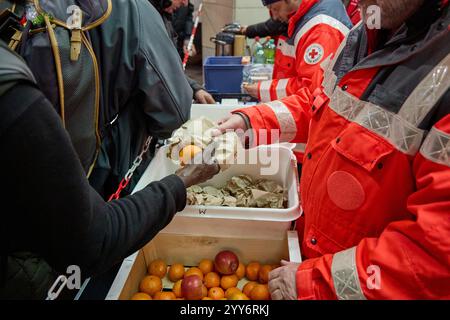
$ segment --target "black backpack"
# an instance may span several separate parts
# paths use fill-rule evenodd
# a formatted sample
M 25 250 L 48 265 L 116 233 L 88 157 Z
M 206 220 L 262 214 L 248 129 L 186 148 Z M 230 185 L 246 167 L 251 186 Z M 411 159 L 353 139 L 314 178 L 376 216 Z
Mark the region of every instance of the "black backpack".
M 63 0 L 53 1 L 35 0 L 30 4 L 23 4 L 24 1 L 0 0 L 0 10 L 4 9 L 0 15 L 0 37 L 22 56 L 33 73 L 42 91 L 60 115 L 64 125 L 71 137 L 72 141 L 87 175 L 89 176 L 97 158 L 101 144 L 99 118 L 100 90 L 101 82 L 98 63 L 90 41 L 88 31 L 101 25 L 110 15 L 112 8 L 111 0 Z

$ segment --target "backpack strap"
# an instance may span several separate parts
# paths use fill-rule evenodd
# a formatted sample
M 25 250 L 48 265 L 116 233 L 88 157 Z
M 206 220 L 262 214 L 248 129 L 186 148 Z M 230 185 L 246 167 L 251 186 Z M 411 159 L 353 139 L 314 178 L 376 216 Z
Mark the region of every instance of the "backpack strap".
M 98 0 L 94 2 L 90 0 L 80 0 L 75 3 L 83 13 L 84 18 L 81 24 L 81 31 L 88 31 L 104 23 L 109 17 L 112 11 L 112 0 Z M 49 15 L 52 17 L 51 21 L 57 25 L 67 29 L 73 29 L 71 25 L 77 23 L 69 18 L 75 11 L 73 6 L 74 0 L 43 1 L 41 0 L 34 0 L 34 4 L 38 13 L 42 15 Z

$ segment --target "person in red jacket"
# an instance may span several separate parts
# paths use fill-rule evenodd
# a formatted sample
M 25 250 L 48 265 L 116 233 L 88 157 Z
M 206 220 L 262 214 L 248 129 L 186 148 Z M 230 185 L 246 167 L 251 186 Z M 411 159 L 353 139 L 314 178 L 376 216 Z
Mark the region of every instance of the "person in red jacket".
M 269 9 L 273 18 L 280 21 L 288 22 L 288 36 L 280 36 L 278 40 L 273 75 L 273 80 L 266 81 L 244 86 L 248 93 L 262 102 L 267 102 L 281 99 L 285 99 L 289 96 L 295 95 L 306 104 L 312 103 L 314 89 L 321 85 L 323 72 L 320 66 L 324 59 L 335 52 L 345 37 L 352 25 L 341 0 L 262 0 L 263 4 Z M 295 150 L 296 156 L 299 163 L 303 163 L 303 156 L 306 140 L 300 140 Z M 292 123 L 286 122 L 287 128 L 293 128 Z
M 271 272 L 269 288 L 273 299 L 450 299 L 450 19 L 448 2 L 439 0 L 360 0 L 363 16 L 369 6 L 375 4 L 379 6 L 381 29 L 374 29 L 369 19 L 352 29 L 334 57 L 329 55 L 322 65 L 325 70 L 323 84 L 316 89 L 313 103 L 305 104 L 300 98 L 275 102 L 240 110 L 219 128 L 223 131 L 250 126 L 255 132 L 270 129 L 280 130 L 282 140 L 294 142 L 308 137 L 301 181 L 301 199 L 304 216 L 296 223 L 302 239 L 301 249 L 304 260 L 301 264 L 284 263 L 282 267 Z
M 273 75 L 273 80 L 244 86 L 248 93 L 263 102 L 267 102 L 283 98 L 301 91 L 308 91 L 310 87 L 317 87 L 317 78 L 315 74 L 321 74 L 320 62 L 327 56 L 335 51 L 352 26 L 341 0 L 262 0 L 263 4 L 270 10 L 273 19 L 288 23 L 288 36 L 279 36 Z

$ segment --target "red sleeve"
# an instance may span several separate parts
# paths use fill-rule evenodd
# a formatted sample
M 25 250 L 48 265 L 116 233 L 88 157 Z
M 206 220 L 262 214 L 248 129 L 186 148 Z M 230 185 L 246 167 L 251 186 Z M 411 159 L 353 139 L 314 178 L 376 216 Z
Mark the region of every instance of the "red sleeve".
M 297 77 L 289 79 L 286 90 L 287 97 L 301 90 L 307 90 L 311 96 L 315 89 L 321 86 L 323 79 L 323 71 L 320 65 L 323 60 L 331 55 L 333 56 L 346 36 L 341 31 L 325 24 L 320 24 L 313 28 L 306 34 L 302 38 L 298 44 L 296 52 L 296 63 Z
M 415 158 L 413 168 L 417 189 L 407 200 L 407 207 L 415 219 L 394 222 L 387 226 L 378 238 L 367 238 L 361 241 L 358 246 L 339 253 L 305 261 L 297 272 L 297 284 L 299 299 L 329 299 L 333 298 L 348 299 L 450 299 L 450 127 L 450 115 L 448 115 L 431 130 L 426 139 L 419 154 Z
M 299 92 L 299 94 L 288 97 L 279 101 L 274 101 L 248 108 L 233 111 L 243 113 L 249 118 L 255 139 L 254 143 L 258 145 L 263 144 L 270 144 L 282 142 L 306 143 L 308 135 L 311 116 L 311 108 L 314 98 L 304 92 Z
M 260 144 L 269 144 L 279 142 L 307 143 L 309 124 L 311 117 L 311 109 L 314 99 L 314 92 L 321 87 L 323 80 L 323 71 L 320 65 L 326 57 L 334 55 L 344 38 L 344 36 L 340 31 L 325 24 L 319 24 L 302 37 L 297 46 L 297 69 L 298 77 L 288 79 L 274 80 L 271 85 L 272 97 L 277 97 L 276 92 L 281 93 L 279 82 L 286 80 L 287 85 L 286 89 L 289 93 L 288 97 L 263 104 L 250 108 L 243 109 L 235 111 L 248 115 L 253 129 L 257 135 L 255 143 Z M 312 52 L 319 54 L 319 56 L 314 56 L 316 63 L 311 64 L 312 60 L 306 61 L 305 55 Z M 259 84 L 259 88 L 266 86 L 268 84 L 263 82 Z
M 339 47 L 345 36 L 341 31 L 326 24 L 318 24 L 309 30 L 296 44 L 296 76 L 284 79 L 277 79 L 260 82 L 258 86 L 258 98 L 263 102 L 278 100 L 296 94 L 301 91 L 311 95 L 314 90 L 321 85 L 323 78 L 323 71 L 320 66 L 324 59 L 331 55 L 332 57 Z

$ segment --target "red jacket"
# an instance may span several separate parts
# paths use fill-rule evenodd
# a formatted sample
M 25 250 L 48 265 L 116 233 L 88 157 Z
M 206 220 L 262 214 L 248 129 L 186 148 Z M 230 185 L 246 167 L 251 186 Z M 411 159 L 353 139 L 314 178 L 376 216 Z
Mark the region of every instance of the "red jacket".
M 280 129 L 282 139 L 287 138 L 292 142 L 308 139 L 301 183 L 301 199 L 305 215 L 299 222 L 299 231 L 302 236 L 302 253 L 305 259 L 297 271 L 297 290 L 299 299 L 427 299 L 450 298 L 450 55 L 450 18 L 445 12 L 441 17 L 430 27 L 428 19 L 416 18 L 416 30 L 430 29 L 428 33 L 420 33 L 415 44 L 408 40 L 406 29 L 402 29 L 387 45 L 377 49 L 374 54 L 367 56 L 367 33 L 361 25 L 352 31 L 332 63 L 323 63 L 326 70 L 323 85 L 316 90 L 314 103 L 307 105 L 308 98 L 302 95 L 238 111 L 248 116 L 254 129 Z
M 265 102 L 276 100 L 302 91 L 311 96 L 310 87 L 318 87 L 320 76 L 315 75 L 321 73 L 320 63 L 323 59 L 335 51 L 348 32 L 352 25 L 340 0 L 303 0 L 295 15 L 290 18 L 289 23 L 288 37 L 281 36 L 278 40 L 273 76 L 273 80 L 260 82 L 258 86 L 260 101 Z

